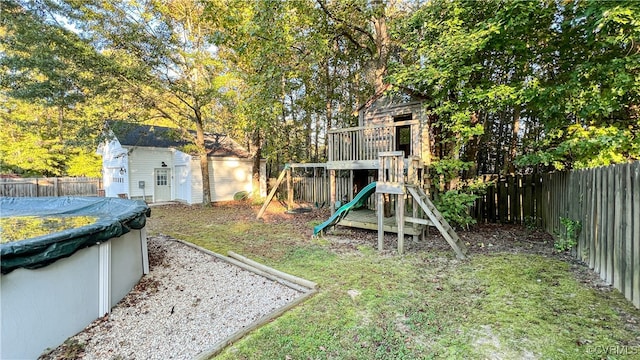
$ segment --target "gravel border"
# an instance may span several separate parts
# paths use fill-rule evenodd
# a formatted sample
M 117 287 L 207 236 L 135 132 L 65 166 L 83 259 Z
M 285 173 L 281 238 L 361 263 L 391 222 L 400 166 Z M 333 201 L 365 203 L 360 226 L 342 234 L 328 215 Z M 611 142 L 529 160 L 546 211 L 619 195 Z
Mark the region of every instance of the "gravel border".
M 222 350 L 230 337 L 239 338 L 254 327 L 283 312 L 282 308 L 288 308 L 306 298 L 311 292 L 306 293 L 295 288 L 267 278 L 223 260 L 220 256 L 215 256 L 164 236 L 148 239 L 150 270 L 124 299 L 113 308 L 110 314 L 93 322 L 81 332 L 70 338 L 64 344 L 41 357 L 43 359 L 66 359 L 71 358 L 94 359 L 190 359 Z

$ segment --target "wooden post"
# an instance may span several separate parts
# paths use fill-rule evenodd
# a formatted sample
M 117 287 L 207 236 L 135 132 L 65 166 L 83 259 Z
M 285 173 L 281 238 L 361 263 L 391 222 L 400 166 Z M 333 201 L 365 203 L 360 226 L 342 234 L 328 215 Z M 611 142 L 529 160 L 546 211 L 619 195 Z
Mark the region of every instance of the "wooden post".
M 419 206 L 415 198 L 411 197 L 412 201 L 412 217 L 417 219 L 418 215 L 418 206 Z M 413 239 L 414 243 L 419 241 L 419 234 L 418 236 L 419 231 L 418 230 L 424 225 L 420 225 L 414 222 L 413 226 L 414 232 Z
M 404 194 L 396 194 L 397 199 L 396 204 L 396 219 L 398 231 L 398 253 L 403 255 L 404 249 Z
M 265 200 L 265 202 L 256 217 L 256 219 L 260 219 L 268 206 L 279 186 L 283 180 L 286 173 L 289 168 L 289 164 L 286 164 L 284 169 L 279 176 L 276 182 L 276 183 L 269 194 Z
M 384 248 L 384 193 L 376 193 L 377 200 L 378 230 L 378 251 L 382 251 Z
M 348 194 L 348 199 L 349 201 L 353 200 L 354 195 L 353 191 L 354 187 L 354 173 L 353 169 L 350 170 L 349 183 L 349 187 L 347 192 Z
M 287 210 L 291 210 L 293 207 L 293 193 L 292 178 L 291 169 L 290 168 L 286 171 L 287 187 Z
M 329 198 L 331 215 L 335 214 L 336 190 L 336 170 L 334 169 L 330 169 L 329 173 L 329 177 L 330 199 Z

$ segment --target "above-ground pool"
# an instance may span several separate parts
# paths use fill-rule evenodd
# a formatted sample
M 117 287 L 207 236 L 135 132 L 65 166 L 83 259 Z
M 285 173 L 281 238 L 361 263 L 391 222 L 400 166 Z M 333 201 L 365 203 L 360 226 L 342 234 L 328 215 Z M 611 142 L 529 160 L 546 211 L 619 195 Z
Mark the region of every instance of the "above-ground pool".
M 0 359 L 36 358 L 48 348 L 55 348 L 66 339 L 80 331 L 94 320 L 108 313 L 112 307 L 124 297 L 148 270 L 145 224 L 150 209 L 144 202 L 115 198 L 102 198 L 63 197 L 59 198 L 0 198 L 0 302 L 1 332 Z

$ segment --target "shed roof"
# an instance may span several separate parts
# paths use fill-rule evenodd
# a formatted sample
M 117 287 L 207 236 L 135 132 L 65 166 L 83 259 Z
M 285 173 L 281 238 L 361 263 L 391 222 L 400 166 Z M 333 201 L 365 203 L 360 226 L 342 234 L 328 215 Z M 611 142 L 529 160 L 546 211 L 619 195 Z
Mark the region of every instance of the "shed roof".
M 151 125 L 146 125 L 117 121 L 119 122 L 110 122 L 106 125 L 114 134 L 122 146 L 146 147 L 173 148 L 183 150 L 186 145 L 194 144 L 197 132 L 190 130 L 186 132 L 178 128 L 173 128 Z M 248 151 L 227 135 L 215 133 L 205 133 L 205 146 L 207 150 L 208 156 L 217 157 L 230 157 L 247 158 L 251 157 Z

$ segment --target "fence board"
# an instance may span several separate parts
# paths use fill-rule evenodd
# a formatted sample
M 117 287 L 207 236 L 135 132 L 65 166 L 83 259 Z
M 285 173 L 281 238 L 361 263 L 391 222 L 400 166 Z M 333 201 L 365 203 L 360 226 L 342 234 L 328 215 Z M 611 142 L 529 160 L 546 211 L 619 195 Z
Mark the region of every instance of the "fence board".
M 499 222 L 503 224 L 507 222 L 508 214 L 508 200 L 507 183 L 506 179 L 500 179 L 498 182 L 497 194 L 498 204 L 498 218 Z
M 622 282 L 624 283 L 622 291 L 628 299 L 632 299 L 633 295 L 633 261 L 632 257 L 633 251 L 633 242 L 632 244 L 633 234 L 632 230 L 633 212 L 631 166 L 630 164 L 625 164 L 622 166 L 623 178 L 623 194 L 624 200 L 623 204 L 624 208 L 623 212 L 624 216 L 622 220 L 623 226 L 623 233 L 620 240 L 624 242 L 624 254 L 623 261 L 624 265 L 623 272 L 624 272 Z
M 609 284 L 613 284 L 613 268 L 614 264 L 613 259 L 613 250 L 615 242 L 614 231 L 615 208 L 611 206 L 607 206 L 607 215 L 604 227 L 606 230 L 606 245 L 607 249 L 606 260 L 606 266 L 603 279 Z M 615 198 L 615 168 L 613 167 L 606 168 L 607 182 L 607 197 L 611 203 Z
M 633 262 L 632 281 L 633 287 L 632 302 L 636 307 L 640 308 L 640 162 L 632 163 L 632 172 L 631 170 L 632 180 L 631 182 L 632 186 L 630 193 L 633 199 L 633 219 L 631 223 L 633 224 L 633 235 L 631 239 L 633 246 Z
M 63 177 L 59 178 L 31 178 L 9 179 L 0 179 L 0 196 L 5 197 L 32 197 L 55 196 L 98 196 L 99 191 L 102 187 L 101 179 L 97 178 L 84 178 Z
M 614 207 L 615 213 L 614 224 L 614 236 L 616 240 L 613 251 L 614 255 L 614 263 L 613 284 L 617 289 L 621 289 L 623 284 L 621 277 L 623 273 L 622 262 L 624 249 L 623 244 L 620 240 L 622 235 L 623 229 L 622 216 L 623 218 L 621 203 L 622 205 L 622 177 L 618 170 L 615 179 L 615 194 Z
M 594 222 L 592 226 L 593 231 L 592 238 L 594 243 L 595 253 L 593 257 L 594 258 L 594 262 L 593 270 L 600 273 L 601 269 L 602 259 L 605 251 L 602 246 L 601 231 L 600 227 L 603 222 L 602 219 L 603 199 L 603 195 L 602 172 L 593 170 L 594 176 L 594 188 L 593 193 L 595 197 L 595 205 L 593 211 Z
M 593 170 L 588 171 L 591 175 L 591 205 L 589 210 L 589 214 L 588 223 L 586 224 L 589 228 L 589 267 L 593 269 L 595 267 L 597 251 L 596 247 L 598 235 L 596 223 L 597 223 L 596 190 L 596 172 Z
M 581 213 L 580 220 L 583 225 L 583 231 L 580 232 L 579 239 L 579 244 L 577 252 L 582 260 L 585 261 L 587 260 L 588 248 L 588 240 L 586 234 L 585 224 L 586 224 L 588 204 L 587 203 L 587 179 L 588 173 L 583 170 L 579 170 L 580 184 L 580 209 Z

